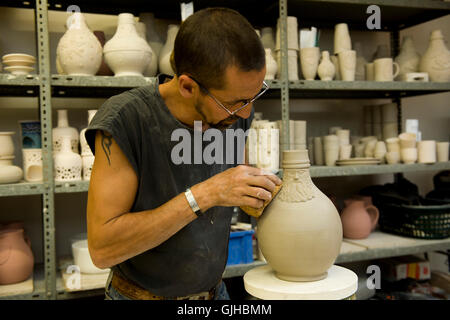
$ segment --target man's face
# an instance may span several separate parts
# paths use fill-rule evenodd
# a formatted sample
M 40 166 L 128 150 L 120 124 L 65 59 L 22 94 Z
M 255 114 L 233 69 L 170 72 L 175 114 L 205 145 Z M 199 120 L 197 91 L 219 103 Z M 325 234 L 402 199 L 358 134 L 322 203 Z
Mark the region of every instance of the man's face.
M 227 68 L 225 74 L 225 86 L 222 90 L 210 89 L 209 92 L 231 112 L 238 109 L 247 101 L 255 97 L 261 90 L 266 71 L 264 67 L 261 71 L 255 71 L 245 72 L 240 70 L 236 67 L 232 66 Z M 232 116 L 218 104 L 213 98 L 206 94 L 202 94 L 197 101 L 195 107 L 198 113 L 202 116 L 203 120 L 212 128 L 223 130 L 229 127 L 233 124 L 240 118 L 246 119 L 251 115 L 252 102 Z

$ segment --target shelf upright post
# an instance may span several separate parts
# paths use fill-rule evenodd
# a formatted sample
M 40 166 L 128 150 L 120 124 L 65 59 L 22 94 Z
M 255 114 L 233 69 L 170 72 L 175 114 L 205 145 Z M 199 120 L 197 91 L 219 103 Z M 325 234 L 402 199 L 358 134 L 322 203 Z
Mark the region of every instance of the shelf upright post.
M 281 89 L 281 107 L 283 138 L 282 144 L 285 149 L 280 150 L 280 152 L 290 149 L 290 138 L 290 130 L 289 121 L 290 117 L 289 110 L 289 93 L 288 60 L 287 35 L 287 0 L 279 0 L 279 7 L 280 15 L 279 19 L 280 37 L 281 69 L 281 77 L 280 81 Z
M 55 243 L 54 188 L 53 160 L 52 149 L 52 122 L 51 89 L 50 54 L 48 24 L 48 0 L 36 0 L 36 20 L 38 51 L 39 71 L 39 103 L 41 128 L 44 185 L 43 196 L 43 202 L 42 206 L 43 222 L 44 256 L 45 280 L 45 299 L 56 300 L 56 256 Z
M 398 27 L 390 32 L 390 41 L 391 55 L 393 59 L 399 54 L 400 48 L 399 37 L 400 37 Z M 399 135 L 402 131 L 402 108 L 400 95 L 391 100 L 391 101 L 397 105 L 397 117 L 398 133 Z M 396 183 L 399 179 L 403 178 L 403 174 L 402 173 L 398 173 L 393 176 Z

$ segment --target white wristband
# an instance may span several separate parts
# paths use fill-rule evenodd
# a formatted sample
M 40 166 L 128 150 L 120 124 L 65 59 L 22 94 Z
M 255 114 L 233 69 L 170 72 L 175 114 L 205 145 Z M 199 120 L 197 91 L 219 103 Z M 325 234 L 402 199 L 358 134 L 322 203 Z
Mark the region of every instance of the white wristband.
M 201 211 L 190 189 L 191 188 L 188 188 L 185 193 L 186 198 L 191 208 L 196 215 L 199 216 L 201 215 Z

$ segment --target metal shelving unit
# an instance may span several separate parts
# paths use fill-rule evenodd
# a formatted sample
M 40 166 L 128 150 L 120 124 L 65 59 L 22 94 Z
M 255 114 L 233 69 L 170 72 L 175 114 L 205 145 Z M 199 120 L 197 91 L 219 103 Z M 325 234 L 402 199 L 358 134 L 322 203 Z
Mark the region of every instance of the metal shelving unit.
M 399 30 L 450 14 L 450 2 L 423 0 L 284 0 L 216 1 L 199 0 L 195 2 L 195 10 L 210 6 L 226 6 L 239 10 L 255 27 L 274 25 L 280 17 L 281 67 L 281 79 L 267 82 L 271 88 L 265 97 L 271 98 L 275 97 L 281 100 L 281 119 L 287 124 L 290 118 L 289 107 L 289 98 L 338 98 L 342 99 L 359 98 L 391 98 L 400 105 L 401 98 L 450 91 L 450 83 L 365 82 L 361 81 L 350 82 L 338 81 L 323 82 L 319 81 L 288 81 L 287 54 L 287 20 L 289 4 L 289 15 L 300 16 L 299 27 L 333 28 L 336 23 L 346 22 L 351 30 L 366 30 L 366 8 L 371 4 L 379 5 L 383 14 L 383 31 L 390 31 L 394 54 L 398 52 Z M 35 14 L 39 75 L 15 76 L 8 74 L 0 74 L 0 96 L 37 97 L 39 101 L 44 169 L 44 181 L 40 183 L 22 183 L 0 185 L 0 196 L 42 195 L 42 204 L 44 263 L 35 266 L 34 281 L 34 293 L 8 297 L 12 299 L 67 299 L 102 294 L 97 290 L 74 293 L 65 292 L 58 272 L 55 242 L 55 215 L 54 198 L 56 193 L 66 193 L 87 192 L 90 182 L 82 181 L 66 183 L 55 183 L 53 178 L 51 97 L 108 97 L 134 87 L 150 84 L 155 78 L 126 77 L 122 78 L 91 76 L 93 77 L 52 75 L 50 71 L 50 52 L 47 10 L 58 10 L 65 11 L 72 1 L 64 0 L 42 0 L 28 1 L 6 0 L 1 5 L 35 10 Z M 180 20 L 179 1 L 107 0 L 92 1 L 80 0 L 76 2 L 83 12 L 116 14 L 129 11 L 137 15 L 141 12 L 155 12 L 156 17 Z M 337 263 L 362 260 L 450 248 L 450 240 L 419 240 L 400 249 L 396 247 L 372 248 L 352 243 L 345 243 L 345 251 L 338 258 Z M 415 164 L 411 165 L 391 165 L 340 167 L 311 167 L 311 177 L 331 177 L 355 175 L 382 174 L 450 169 L 450 162 L 430 165 Z M 240 276 L 251 268 L 265 263 L 257 262 L 248 265 L 228 266 L 223 277 Z M 284 137 L 289 137 L 289 125 L 284 125 Z

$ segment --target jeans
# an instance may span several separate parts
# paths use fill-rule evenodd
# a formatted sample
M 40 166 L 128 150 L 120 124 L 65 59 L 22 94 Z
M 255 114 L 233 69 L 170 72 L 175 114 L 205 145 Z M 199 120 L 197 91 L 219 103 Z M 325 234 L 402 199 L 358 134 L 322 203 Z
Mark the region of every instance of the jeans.
M 106 284 L 105 293 L 105 300 L 133 300 L 118 292 L 112 285 L 111 282 L 112 277 L 112 273 L 111 271 L 108 280 Z M 225 284 L 222 280 L 219 285 L 216 289 L 215 294 L 213 300 L 230 300 L 230 298 Z

